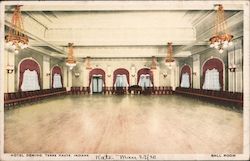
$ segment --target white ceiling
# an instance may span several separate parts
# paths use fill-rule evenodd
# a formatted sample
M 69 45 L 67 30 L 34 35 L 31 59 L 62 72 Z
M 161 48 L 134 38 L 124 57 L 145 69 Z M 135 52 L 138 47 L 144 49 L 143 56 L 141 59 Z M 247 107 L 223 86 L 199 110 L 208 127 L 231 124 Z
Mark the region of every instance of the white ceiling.
M 38 3 L 30 5 L 25 5 L 21 8 L 23 15 L 25 29 L 29 37 L 35 39 L 29 43 L 33 49 L 37 48 L 41 52 L 45 52 L 55 56 L 61 54 L 65 55 L 68 52 L 66 47 L 69 42 L 73 42 L 75 46 L 75 52 L 77 57 L 84 57 L 88 56 L 95 57 L 121 57 L 121 53 L 125 57 L 149 57 L 153 56 L 164 57 L 166 54 L 166 46 L 167 42 L 173 42 L 175 54 L 180 52 L 184 53 L 193 54 L 196 46 L 201 46 L 208 47 L 208 39 L 213 32 L 215 13 L 213 9 L 214 5 L 212 2 L 206 3 L 191 4 L 184 5 L 185 2 L 180 3 L 153 1 L 149 2 L 124 2 L 124 3 L 113 1 L 106 2 L 88 1 L 88 3 L 84 2 L 76 2 L 79 4 L 71 4 L 67 5 L 55 2 L 47 5 L 42 5 Z M 230 32 L 238 37 L 243 35 L 243 18 L 242 5 L 232 2 L 224 5 L 227 24 Z M 6 26 L 10 22 L 11 14 L 14 7 L 6 5 Z

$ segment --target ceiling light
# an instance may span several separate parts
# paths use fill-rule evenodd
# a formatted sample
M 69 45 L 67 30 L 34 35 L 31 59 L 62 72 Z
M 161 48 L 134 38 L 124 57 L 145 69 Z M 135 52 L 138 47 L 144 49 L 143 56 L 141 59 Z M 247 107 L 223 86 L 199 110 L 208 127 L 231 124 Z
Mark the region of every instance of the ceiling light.
M 223 7 L 220 3 L 220 5 L 217 5 L 217 11 L 216 15 L 215 28 L 214 35 L 209 39 L 210 43 L 210 47 L 214 48 L 219 50 L 219 53 L 223 53 L 224 49 L 232 45 L 232 43 L 233 35 L 229 34 L 227 31 L 226 20 L 225 22 L 224 11 Z
M 169 69 L 172 69 L 172 67 L 175 63 L 175 60 L 173 58 L 173 51 L 172 42 L 169 42 L 168 45 L 167 55 L 165 60 L 165 64 L 167 65 Z
M 70 68 L 71 71 L 76 65 L 76 61 L 73 55 L 73 43 L 69 43 L 68 46 L 69 44 L 69 49 L 68 56 L 66 61 L 66 65 Z
M 12 16 L 11 22 L 11 26 L 9 27 L 9 31 L 7 35 L 5 37 L 6 43 L 6 47 L 16 53 L 20 52 L 18 50 L 27 48 L 28 46 L 28 41 L 29 43 L 28 37 L 24 34 L 24 27 L 22 19 L 21 11 L 20 10 L 20 6 L 16 6 Z

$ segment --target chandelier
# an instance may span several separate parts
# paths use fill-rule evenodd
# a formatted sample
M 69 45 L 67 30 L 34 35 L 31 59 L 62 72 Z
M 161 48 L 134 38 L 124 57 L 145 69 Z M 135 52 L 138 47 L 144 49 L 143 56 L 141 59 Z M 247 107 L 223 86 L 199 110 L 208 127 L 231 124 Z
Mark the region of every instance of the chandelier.
M 74 59 L 73 52 L 73 43 L 68 43 L 69 48 L 68 57 L 66 61 L 66 65 L 70 68 L 71 71 L 76 65 L 76 60 Z
M 224 49 L 233 44 L 232 42 L 233 36 L 227 32 L 227 28 L 226 23 L 224 17 L 224 12 L 223 7 L 221 4 L 217 6 L 218 8 L 216 15 L 215 25 L 214 36 L 213 36 L 209 39 L 210 43 L 210 47 L 219 50 L 219 53 L 223 53 Z
M 157 60 L 155 56 L 152 56 L 152 58 L 151 69 L 157 69 Z
M 20 7 L 21 6 L 16 6 L 12 16 L 11 22 L 11 26 L 9 27 L 9 31 L 7 35 L 5 37 L 7 48 L 13 51 L 17 54 L 18 53 L 20 49 L 24 49 L 28 47 L 28 43 L 29 41 L 27 36 L 23 34 L 24 32 L 24 27 L 21 14 Z
M 168 45 L 167 56 L 165 60 L 165 64 L 167 65 L 169 69 L 172 69 L 172 67 L 175 63 L 175 60 L 173 58 L 173 51 L 172 42 L 169 42 Z

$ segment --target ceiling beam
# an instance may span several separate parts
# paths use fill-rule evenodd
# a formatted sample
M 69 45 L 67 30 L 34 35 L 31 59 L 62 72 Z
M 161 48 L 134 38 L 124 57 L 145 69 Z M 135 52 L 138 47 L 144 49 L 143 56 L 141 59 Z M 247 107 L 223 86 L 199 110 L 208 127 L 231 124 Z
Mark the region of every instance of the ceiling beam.
M 145 10 L 147 11 L 152 10 L 150 11 L 157 10 L 214 10 L 214 6 L 218 2 L 210 1 L 206 1 L 205 3 L 202 1 L 70 1 L 58 2 L 54 1 L 50 2 L 49 1 L 45 2 L 44 1 L 34 2 L 28 2 L 22 1 L 18 2 L 4 1 L 3 4 L 8 5 L 25 5 L 22 7 L 22 11 L 131 11 L 135 11 L 139 10 L 141 11 Z M 245 1 L 222 1 L 219 3 L 224 5 L 225 10 L 243 10 L 243 6 L 245 3 Z M 6 8 L 8 12 L 8 10 L 10 9 Z M 36 5 L 36 7 L 33 6 Z
M 58 54 L 55 54 L 51 52 L 49 52 L 46 50 L 40 49 L 30 46 L 28 46 L 28 49 L 32 50 L 45 55 L 59 59 L 62 59 L 62 57 L 58 57 Z
M 48 29 L 48 27 L 44 24 L 39 21 L 34 15 L 31 15 L 33 14 L 29 12 L 25 12 L 28 16 L 41 25 L 46 29 Z

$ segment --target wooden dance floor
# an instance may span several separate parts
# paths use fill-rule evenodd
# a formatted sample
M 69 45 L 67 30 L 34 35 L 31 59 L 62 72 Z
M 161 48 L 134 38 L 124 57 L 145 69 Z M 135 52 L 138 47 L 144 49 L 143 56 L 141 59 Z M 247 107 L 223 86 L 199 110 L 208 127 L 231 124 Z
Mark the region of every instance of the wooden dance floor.
M 26 105 L 13 109 L 5 111 L 5 120 L 4 147 L 5 153 L 110 153 L 144 153 L 179 154 L 193 154 L 197 153 L 208 154 L 212 154 L 230 153 L 237 154 L 242 153 L 243 147 L 243 114 L 225 107 L 200 101 L 190 98 L 175 95 L 159 96 L 141 96 L 133 95 L 125 96 L 103 95 L 94 95 L 92 96 L 65 96 L 54 98 L 31 105 Z

